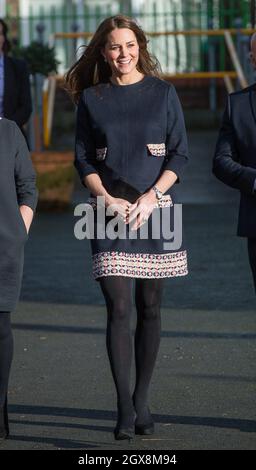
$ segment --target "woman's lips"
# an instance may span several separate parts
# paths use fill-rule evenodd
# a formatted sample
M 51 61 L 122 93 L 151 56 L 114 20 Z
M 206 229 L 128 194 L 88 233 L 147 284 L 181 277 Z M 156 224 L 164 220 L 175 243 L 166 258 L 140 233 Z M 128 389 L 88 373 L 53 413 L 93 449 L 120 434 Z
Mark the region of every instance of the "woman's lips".
M 128 65 L 131 61 L 131 59 L 127 61 L 117 61 L 119 65 Z

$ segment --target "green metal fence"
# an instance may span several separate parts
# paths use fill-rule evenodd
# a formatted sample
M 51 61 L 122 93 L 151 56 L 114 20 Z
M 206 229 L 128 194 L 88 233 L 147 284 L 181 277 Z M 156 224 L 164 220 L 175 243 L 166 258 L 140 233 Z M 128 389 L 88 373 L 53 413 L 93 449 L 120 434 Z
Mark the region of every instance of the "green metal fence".
M 36 11 L 32 3 L 28 17 L 12 17 L 7 8 L 7 20 L 12 31 L 12 24 L 16 25 L 18 43 L 25 44 L 37 39 L 47 42 L 53 33 L 58 32 L 87 31 L 93 33 L 100 22 L 106 17 L 120 12 L 136 18 L 140 23 L 146 32 L 191 30 L 196 29 L 246 27 L 250 27 L 250 0 L 180 0 L 180 2 L 170 0 L 162 1 L 149 1 L 144 3 L 143 10 L 134 12 L 129 9 L 123 10 L 121 1 L 117 10 L 117 3 L 110 2 L 105 8 L 97 6 L 93 7 L 84 4 L 82 14 L 72 2 L 65 2 L 62 7 L 52 6 L 50 9 L 42 6 Z M 149 37 L 149 49 L 158 57 L 164 72 L 205 71 L 209 69 L 209 50 L 214 46 L 218 59 L 215 70 L 224 70 L 226 66 L 226 59 L 225 46 L 223 38 L 210 38 L 206 36 L 185 37 L 180 36 L 171 36 Z M 56 44 L 57 59 L 61 61 L 60 72 L 66 70 L 75 59 L 75 50 L 82 42 L 70 39 L 57 39 Z

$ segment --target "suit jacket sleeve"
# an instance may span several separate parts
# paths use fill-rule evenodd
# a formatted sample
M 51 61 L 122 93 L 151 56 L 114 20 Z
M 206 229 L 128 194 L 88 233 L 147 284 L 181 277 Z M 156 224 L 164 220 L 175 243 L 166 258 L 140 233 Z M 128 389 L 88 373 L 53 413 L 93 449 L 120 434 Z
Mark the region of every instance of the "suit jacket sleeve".
M 32 111 L 32 103 L 30 87 L 29 74 L 26 62 L 22 60 L 16 61 L 19 73 L 18 75 L 19 77 L 19 90 L 20 88 L 19 96 L 19 101 L 15 112 L 11 118 L 13 120 L 21 127 L 28 121 Z
M 21 131 L 18 126 L 14 122 L 14 135 L 16 151 L 15 162 L 15 179 L 17 198 L 19 205 L 25 205 L 30 207 L 34 211 L 37 205 L 38 193 L 36 186 L 36 175 L 32 163 L 27 145 L 24 137 Z
M 177 175 L 178 179 L 176 182 L 179 182 L 183 169 L 188 160 L 188 148 L 186 131 L 183 114 L 180 102 L 175 89 L 173 85 L 170 85 L 168 92 L 168 106 L 167 125 L 166 156 L 166 160 L 163 167 L 163 170 L 171 170 Z
M 84 91 L 80 98 L 77 109 L 76 126 L 75 149 L 75 159 L 74 164 L 79 174 L 82 184 L 86 186 L 84 182 L 84 177 L 92 173 L 98 173 L 96 165 L 96 153 L 95 144 L 93 139 L 91 125 L 88 111 L 86 105 L 86 91 Z
M 238 189 L 247 194 L 252 194 L 253 192 L 254 183 L 256 176 L 256 169 L 242 165 L 235 141 L 235 134 L 231 120 L 231 103 L 229 95 L 224 113 L 218 139 L 217 141 L 215 153 L 213 161 L 213 173 L 217 178 L 229 186 Z

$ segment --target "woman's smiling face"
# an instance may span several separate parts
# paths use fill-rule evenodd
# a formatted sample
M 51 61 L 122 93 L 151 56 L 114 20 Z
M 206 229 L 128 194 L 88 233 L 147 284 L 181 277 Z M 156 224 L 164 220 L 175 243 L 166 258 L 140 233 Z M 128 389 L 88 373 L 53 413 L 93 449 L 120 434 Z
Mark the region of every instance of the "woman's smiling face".
M 136 36 L 133 31 L 127 28 L 115 28 L 108 36 L 106 46 L 102 49 L 102 53 L 111 68 L 113 75 L 118 76 L 130 74 L 135 71 L 139 58 L 139 47 Z

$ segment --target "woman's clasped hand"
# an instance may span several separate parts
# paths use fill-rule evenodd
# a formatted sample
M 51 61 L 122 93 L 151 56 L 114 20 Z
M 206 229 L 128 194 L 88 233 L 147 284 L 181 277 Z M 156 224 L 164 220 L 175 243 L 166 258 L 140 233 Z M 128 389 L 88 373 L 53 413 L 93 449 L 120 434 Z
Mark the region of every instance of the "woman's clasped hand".
M 125 224 L 131 224 L 131 230 L 137 230 L 141 225 L 147 221 L 153 211 L 156 203 L 156 199 L 155 195 L 148 192 L 139 197 L 134 203 L 131 203 L 125 199 L 113 197 L 106 206 L 109 212 L 109 208 L 111 205 L 111 211 L 114 216 L 120 216 L 121 220 L 123 220 Z

